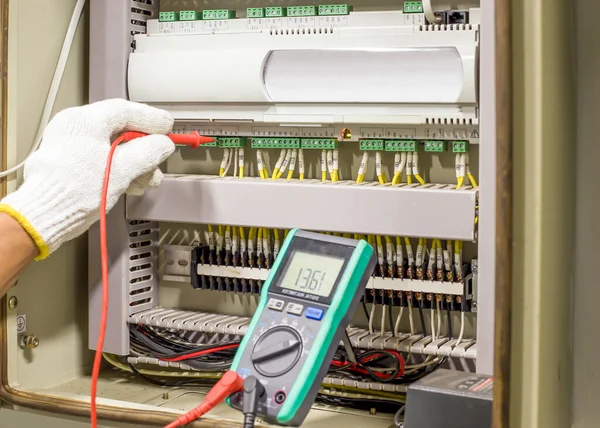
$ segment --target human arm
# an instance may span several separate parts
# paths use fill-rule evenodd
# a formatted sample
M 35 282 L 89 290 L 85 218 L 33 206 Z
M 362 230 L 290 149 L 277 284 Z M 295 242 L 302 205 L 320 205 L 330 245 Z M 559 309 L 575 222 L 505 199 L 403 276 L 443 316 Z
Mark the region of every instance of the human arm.
M 115 152 L 107 202 L 108 211 L 114 206 L 123 193 L 141 194 L 146 188 L 158 186 L 163 177 L 158 167 L 176 148 L 166 135 L 172 128 L 173 119 L 167 112 L 144 105 L 120 100 L 108 100 L 102 102 L 66 110 L 56 115 L 46 129 L 40 149 L 33 154 L 25 164 L 24 183 L 19 189 L 0 201 L 0 298 L 6 292 L 29 262 L 46 258 L 64 243 L 84 233 L 99 217 L 101 190 L 108 152 L 113 139 L 124 131 L 137 131 L 153 135 L 140 138 L 119 146 Z M 34 253 L 32 258 L 27 249 L 30 242 L 34 244 Z
M 21 272 L 32 262 L 38 253 L 37 247 L 29 235 L 18 222 L 7 214 L 0 213 L 0 297 L 6 294 L 8 290 L 16 281 Z

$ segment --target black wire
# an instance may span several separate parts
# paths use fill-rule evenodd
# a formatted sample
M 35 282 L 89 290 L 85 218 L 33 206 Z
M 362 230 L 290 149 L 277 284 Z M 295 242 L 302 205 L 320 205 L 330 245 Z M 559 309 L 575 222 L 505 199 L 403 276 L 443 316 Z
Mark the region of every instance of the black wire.
M 133 374 L 137 377 L 149 383 L 160 386 L 167 387 L 179 387 L 183 386 L 194 387 L 209 387 L 215 384 L 217 381 L 208 381 L 202 382 L 202 379 L 196 380 L 189 380 L 174 382 L 167 382 L 154 379 L 141 373 L 137 370 L 133 364 L 129 363 L 129 366 Z
M 452 318 L 450 309 L 448 307 L 447 312 L 447 319 L 448 323 L 447 328 L 447 335 L 450 340 L 454 339 L 453 338 L 452 335 L 453 334 L 452 329 Z
M 390 330 L 393 338 L 394 336 L 395 338 L 395 331 L 394 333 L 395 327 L 393 319 L 393 309 L 392 305 L 388 305 L 388 314 Z
M 420 303 L 418 306 L 420 321 L 423 336 L 425 336 L 427 335 L 427 331 L 425 325 L 424 317 L 422 307 Z

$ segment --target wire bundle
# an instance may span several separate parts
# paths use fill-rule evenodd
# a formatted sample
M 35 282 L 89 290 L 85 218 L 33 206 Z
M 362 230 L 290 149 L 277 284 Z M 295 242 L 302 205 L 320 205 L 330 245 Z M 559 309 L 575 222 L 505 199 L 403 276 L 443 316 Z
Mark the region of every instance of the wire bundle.
M 182 362 L 194 369 L 205 371 L 215 371 L 219 372 L 229 368 L 241 341 L 222 341 L 212 344 L 199 345 L 188 341 L 178 336 L 162 332 L 158 332 L 150 327 L 142 325 L 130 326 L 131 347 L 133 355 L 153 357 L 165 362 Z

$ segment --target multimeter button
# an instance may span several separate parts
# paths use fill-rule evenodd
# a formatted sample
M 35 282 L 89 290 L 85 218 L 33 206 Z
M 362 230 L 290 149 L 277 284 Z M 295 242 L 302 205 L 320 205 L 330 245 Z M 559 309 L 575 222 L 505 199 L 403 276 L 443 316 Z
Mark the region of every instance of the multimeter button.
M 289 302 L 286 308 L 287 313 L 294 315 L 298 315 L 298 316 L 302 314 L 304 308 L 303 305 L 295 303 Z
M 319 321 L 323 318 L 324 311 L 322 309 L 310 307 L 306 309 L 306 316 L 307 318 Z
M 268 301 L 268 308 L 271 309 L 279 311 L 282 311 L 284 307 L 285 301 L 272 298 Z

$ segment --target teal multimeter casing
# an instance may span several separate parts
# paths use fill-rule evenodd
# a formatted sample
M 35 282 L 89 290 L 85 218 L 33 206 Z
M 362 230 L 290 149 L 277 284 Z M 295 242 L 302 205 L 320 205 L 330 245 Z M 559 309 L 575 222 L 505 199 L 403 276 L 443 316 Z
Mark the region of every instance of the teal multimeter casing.
M 293 230 L 288 235 L 262 289 L 258 307 L 237 352 L 231 368 L 243 377 L 254 376 L 259 379 L 265 388 L 265 395 L 259 406 L 257 415 L 267 422 L 281 425 L 300 426 L 307 415 L 315 399 L 322 380 L 328 371 L 332 359 L 343 337 L 344 332 L 358 304 L 376 264 L 376 257 L 372 248 L 367 242 L 297 230 Z M 235 393 L 227 400 L 233 408 L 242 409 L 242 393 Z

